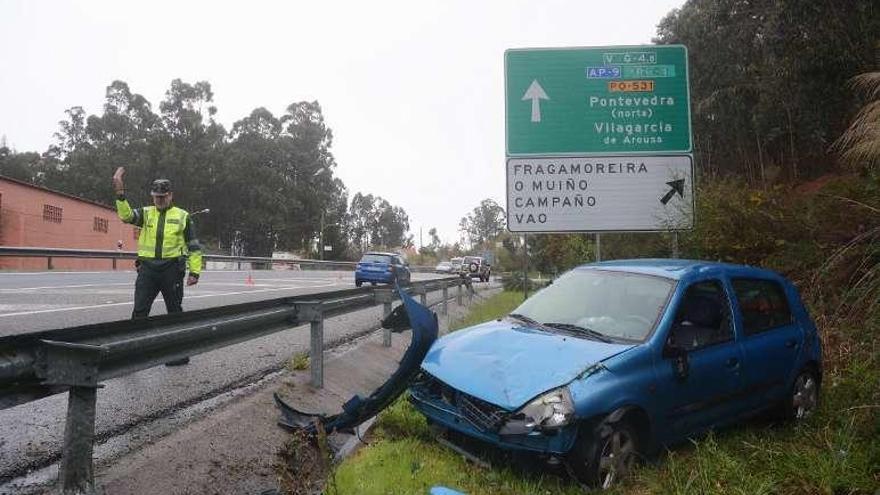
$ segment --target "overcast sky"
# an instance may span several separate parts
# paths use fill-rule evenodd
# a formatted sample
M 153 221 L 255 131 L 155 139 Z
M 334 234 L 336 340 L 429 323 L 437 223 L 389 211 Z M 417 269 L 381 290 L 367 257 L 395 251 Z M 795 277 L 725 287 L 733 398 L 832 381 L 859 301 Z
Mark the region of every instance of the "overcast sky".
M 151 101 L 155 110 L 175 77 L 191 83 L 207 79 L 214 91 L 219 121 L 227 127 L 261 105 L 279 116 L 291 102 L 318 100 L 334 135 L 333 152 L 338 164 L 337 173 L 350 191 L 377 194 L 407 210 L 417 245 L 421 226 L 427 244 L 429 227 L 437 227 L 444 241 L 458 240 L 458 221 L 487 197 L 505 207 L 503 52 L 510 48 L 649 44 L 660 19 L 684 0 L 568 1 L 403 1 L 395 2 L 333 1 L 313 2 L 79 1 L 0 0 L 0 133 L 16 151 L 45 151 L 67 108 L 79 105 L 91 114 L 101 112 L 106 86 L 118 78 Z

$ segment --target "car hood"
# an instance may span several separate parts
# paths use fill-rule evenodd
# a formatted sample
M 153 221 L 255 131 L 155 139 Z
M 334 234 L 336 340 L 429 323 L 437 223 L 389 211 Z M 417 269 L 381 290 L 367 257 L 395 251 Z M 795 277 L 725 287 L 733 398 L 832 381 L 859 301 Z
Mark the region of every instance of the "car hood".
M 456 389 L 509 410 L 518 408 L 541 393 L 570 382 L 592 365 L 633 347 L 632 344 L 605 343 L 563 334 L 553 334 L 506 320 L 482 324 L 444 336 L 431 347 L 422 364 L 423 370 Z

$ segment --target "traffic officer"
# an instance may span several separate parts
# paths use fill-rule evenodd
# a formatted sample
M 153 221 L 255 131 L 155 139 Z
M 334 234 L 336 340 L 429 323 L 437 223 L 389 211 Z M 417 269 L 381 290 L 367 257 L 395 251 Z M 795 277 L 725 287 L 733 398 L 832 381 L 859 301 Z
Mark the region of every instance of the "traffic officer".
M 168 314 L 182 312 L 183 280 L 187 267 L 189 271 L 186 286 L 198 284 L 202 263 L 201 248 L 197 240 L 194 227 L 188 212 L 172 204 L 173 196 L 170 180 L 157 178 L 151 185 L 152 206 L 133 209 L 126 200 L 123 179 L 124 167 L 119 167 L 113 177 L 113 183 L 116 194 L 116 207 L 119 218 L 124 222 L 141 228 L 138 240 L 137 275 L 132 318 L 148 317 L 155 298 L 161 291 Z M 185 364 L 189 362 L 189 357 L 167 363 L 171 365 Z

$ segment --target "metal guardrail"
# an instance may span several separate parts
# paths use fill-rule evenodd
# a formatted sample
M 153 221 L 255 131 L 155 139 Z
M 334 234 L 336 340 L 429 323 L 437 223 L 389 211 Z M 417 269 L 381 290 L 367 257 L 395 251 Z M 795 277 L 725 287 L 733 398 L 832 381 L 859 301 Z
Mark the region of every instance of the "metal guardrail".
M 47 258 L 47 269 L 53 270 L 52 258 L 74 258 L 109 259 L 113 261 L 112 268 L 116 270 L 116 260 L 137 260 L 137 252 L 131 251 L 98 250 L 34 247 L 18 247 L 0 246 L 0 257 L 14 257 Z M 357 267 L 357 262 L 347 261 L 325 260 L 296 259 L 258 257 L 244 257 L 209 254 L 203 254 L 203 261 L 242 263 L 256 263 L 290 265 L 304 265 L 316 267 L 344 267 L 353 269 Z M 434 272 L 433 267 L 412 265 L 410 269 L 416 272 Z
M 364 287 L 359 288 L 280 298 L 139 319 L 94 324 L 27 334 L 0 337 L 0 410 L 69 390 L 68 407 L 59 480 L 64 493 L 94 493 L 93 448 L 95 429 L 96 394 L 100 382 L 148 368 L 179 358 L 198 354 L 309 323 L 311 332 L 310 355 L 312 385 L 323 387 L 323 322 L 326 318 L 381 304 L 387 317 L 397 293 L 391 287 Z M 447 314 L 448 288 L 457 286 L 457 303 L 462 304 L 463 286 L 469 286 L 469 281 L 458 277 L 414 282 L 405 288 L 420 296 L 423 305 L 428 292 L 442 290 L 441 313 Z M 391 330 L 384 330 L 383 344 L 391 346 Z

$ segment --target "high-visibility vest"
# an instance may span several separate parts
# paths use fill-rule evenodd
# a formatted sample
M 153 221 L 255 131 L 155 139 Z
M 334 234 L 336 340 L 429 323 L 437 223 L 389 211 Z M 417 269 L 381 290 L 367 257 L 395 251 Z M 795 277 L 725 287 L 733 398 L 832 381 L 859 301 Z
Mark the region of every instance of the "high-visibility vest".
M 154 206 L 147 206 L 137 210 L 132 210 L 126 199 L 117 199 L 116 203 L 118 215 L 123 222 L 130 223 L 141 227 L 138 242 L 138 257 L 144 259 L 174 259 L 182 257 L 188 257 L 187 262 L 190 273 L 198 275 L 201 271 L 202 261 L 201 249 L 197 240 L 193 238 L 188 241 L 185 236 L 185 230 L 189 221 L 189 212 L 175 206 L 160 210 Z

